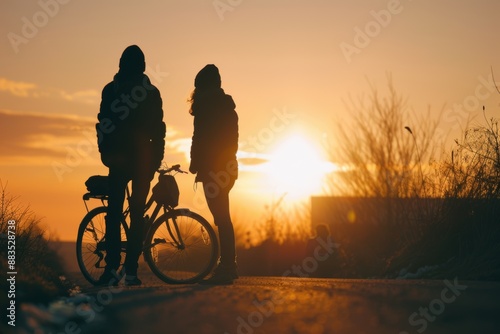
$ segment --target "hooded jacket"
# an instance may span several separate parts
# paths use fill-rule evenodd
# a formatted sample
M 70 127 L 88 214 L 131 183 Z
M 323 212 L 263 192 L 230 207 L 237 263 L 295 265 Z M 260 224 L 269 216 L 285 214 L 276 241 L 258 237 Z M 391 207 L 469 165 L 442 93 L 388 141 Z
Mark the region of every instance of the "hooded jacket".
M 119 72 L 115 75 L 114 80 L 106 85 L 102 92 L 102 98 L 98 117 L 99 123 L 96 124 L 98 144 L 102 162 L 109 168 L 118 168 L 131 171 L 146 169 L 152 172 L 159 168 L 164 154 L 164 149 L 166 128 L 163 119 L 162 100 L 158 89 L 152 85 L 148 77 L 144 74 L 130 75 L 125 75 Z
M 238 148 L 238 118 L 235 108 L 236 106 L 231 96 L 224 93 L 223 89 L 216 89 L 218 90 L 205 92 L 196 98 L 191 107 L 191 112 L 194 117 L 194 128 L 190 155 L 191 157 L 190 171 L 197 174 L 196 181 L 202 182 L 220 179 L 227 176 L 234 181 L 238 176 L 238 165 L 236 155 Z M 220 173 L 224 173 L 223 177 Z

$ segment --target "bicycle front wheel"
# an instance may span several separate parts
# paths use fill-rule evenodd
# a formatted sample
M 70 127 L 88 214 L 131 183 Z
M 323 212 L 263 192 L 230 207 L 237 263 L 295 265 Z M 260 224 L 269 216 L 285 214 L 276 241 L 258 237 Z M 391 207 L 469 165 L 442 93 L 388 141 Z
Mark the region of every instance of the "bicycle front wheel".
M 94 209 L 87 213 L 80 224 L 77 237 L 76 247 L 77 261 L 80 269 L 83 275 L 91 284 L 95 285 L 103 272 L 105 267 L 105 258 L 106 254 L 105 239 L 105 217 L 107 213 L 107 207 L 103 206 Z M 128 228 L 124 221 L 121 225 L 121 232 L 122 252 L 124 252 L 126 247 L 127 234 Z
M 188 284 L 198 282 L 211 272 L 218 258 L 218 239 L 211 225 L 201 216 L 188 210 L 174 210 L 163 215 L 156 220 L 151 227 L 145 240 L 144 257 L 153 272 L 164 282 L 172 284 Z

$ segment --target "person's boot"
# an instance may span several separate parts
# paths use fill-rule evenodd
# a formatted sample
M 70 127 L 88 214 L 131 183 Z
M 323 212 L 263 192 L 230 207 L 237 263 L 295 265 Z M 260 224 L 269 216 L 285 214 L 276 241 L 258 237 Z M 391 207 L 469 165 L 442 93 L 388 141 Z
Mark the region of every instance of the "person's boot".
M 233 284 L 234 279 L 238 278 L 237 269 L 236 271 L 236 266 L 227 266 L 223 264 L 219 264 L 214 271 L 211 277 L 207 279 L 200 282 L 200 284 L 205 285 L 228 285 Z
M 138 286 L 142 285 L 142 281 L 136 276 L 138 275 L 126 275 L 125 277 L 125 281 L 124 281 L 126 286 Z
M 123 277 L 123 275 L 115 270 L 114 269 L 110 270 L 109 269 L 105 269 L 103 273 L 99 278 L 96 284 L 94 285 L 103 287 L 108 286 L 118 286 L 119 283 Z

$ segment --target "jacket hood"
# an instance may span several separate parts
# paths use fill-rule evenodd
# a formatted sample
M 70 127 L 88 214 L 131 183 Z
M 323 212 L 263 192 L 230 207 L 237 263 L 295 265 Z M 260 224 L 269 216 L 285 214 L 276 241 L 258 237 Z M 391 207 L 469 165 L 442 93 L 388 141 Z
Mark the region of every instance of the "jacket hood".
M 126 75 L 119 71 L 113 78 L 113 85 L 116 92 L 124 91 L 128 91 L 132 90 L 135 86 L 141 86 L 152 85 L 148 76 L 142 73 L 134 75 Z

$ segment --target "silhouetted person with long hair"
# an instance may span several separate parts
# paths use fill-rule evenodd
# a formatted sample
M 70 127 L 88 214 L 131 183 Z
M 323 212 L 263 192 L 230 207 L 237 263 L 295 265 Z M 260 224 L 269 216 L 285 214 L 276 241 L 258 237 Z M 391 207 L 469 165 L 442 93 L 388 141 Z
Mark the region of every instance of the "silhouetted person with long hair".
M 121 276 L 116 273 L 121 261 L 120 251 L 121 247 L 120 223 L 123 219 L 123 208 L 126 186 L 131 180 L 132 188 L 130 203 L 130 229 L 128 234 L 126 258 L 124 263 L 125 285 L 140 285 L 141 281 L 137 278 L 138 260 L 141 253 L 144 233 L 144 223 L 143 219 L 146 199 L 154 173 L 159 167 L 163 158 L 166 128 L 163 119 L 162 101 L 159 90 L 152 85 L 145 73 L 145 58 L 141 49 L 135 44 L 125 49 L 120 59 L 118 72 L 112 81 L 103 88 L 97 127 L 99 149 L 102 161 L 109 169 L 109 193 L 105 235 L 106 247 L 106 267 L 98 282 L 99 285 L 110 284 L 117 284 Z
M 195 88 L 191 97 L 191 114 L 194 118 L 194 129 L 192 138 L 190 172 L 196 175 L 195 182 L 202 182 L 207 204 L 213 216 L 215 224 L 218 228 L 221 251 L 219 264 L 210 278 L 202 282 L 208 284 L 231 284 L 237 277 L 235 239 L 233 225 L 230 215 L 229 194 L 238 176 L 238 163 L 236 157 L 238 146 L 238 117 L 235 111 L 235 104 L 231 96 L 226 94 L 221 87 L 221 79 L 218 68 L 210 63 L 202 69 L 195 77 Z

